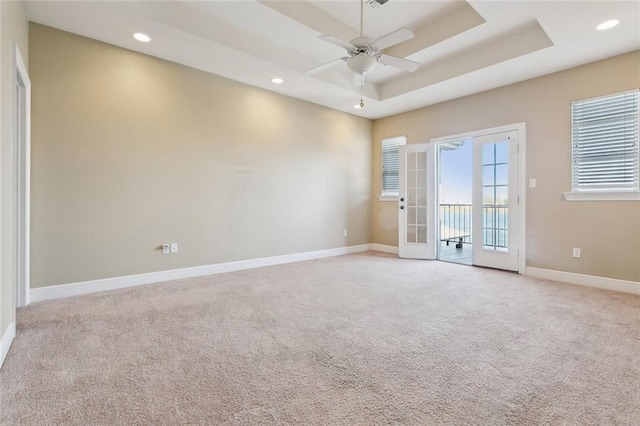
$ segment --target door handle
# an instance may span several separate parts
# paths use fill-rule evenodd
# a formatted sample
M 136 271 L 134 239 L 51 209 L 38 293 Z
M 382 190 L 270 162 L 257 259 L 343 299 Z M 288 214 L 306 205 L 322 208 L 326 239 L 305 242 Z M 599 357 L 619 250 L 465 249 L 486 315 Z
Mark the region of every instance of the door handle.
M 401 197 L 400 200 L 402 202 L 404 202 L 404 197 Z
M 400 207 L 401 210 L 405 208 L 404 204 L 403 206 L 402 204 Z

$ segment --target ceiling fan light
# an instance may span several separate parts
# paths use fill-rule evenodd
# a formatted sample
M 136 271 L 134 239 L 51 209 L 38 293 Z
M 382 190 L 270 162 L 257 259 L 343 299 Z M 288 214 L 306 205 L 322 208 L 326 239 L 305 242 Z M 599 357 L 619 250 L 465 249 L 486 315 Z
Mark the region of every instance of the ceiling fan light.
M 350 58 L 347 62 L 347 66 L 353 73 L 358 74 L 365 74 L 371 71 L 376 66 L 377 62 L 376 58 L 363 53 L 362 53 Z

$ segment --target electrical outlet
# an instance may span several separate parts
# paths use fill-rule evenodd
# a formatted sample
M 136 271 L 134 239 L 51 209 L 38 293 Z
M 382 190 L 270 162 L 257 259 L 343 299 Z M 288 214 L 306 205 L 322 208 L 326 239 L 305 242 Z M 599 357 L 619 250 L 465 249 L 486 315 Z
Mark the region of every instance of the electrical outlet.
M 173 253 L 177 253 L 178 251 L 178 243 L 171 243 L 170 248 L 170 252 Z
M 581 249 L 579 248 L 573 248 L 573 257 L 576 258 L 580 258 L 581 256 Z
M 531 178 L 530 180 L 529 178 L 529 187 L 532 188 L 536 188 L 537 184 L 537 182 L 535 178 Z
M 162 254 L 169 254 L 170 252 L 170 245 L 168 244 L 162 244 Z
M 348 235 L 348 231 L 349 230 L 345 229 L 343 235 L 344 233 L 344 237 L 347 237 Z

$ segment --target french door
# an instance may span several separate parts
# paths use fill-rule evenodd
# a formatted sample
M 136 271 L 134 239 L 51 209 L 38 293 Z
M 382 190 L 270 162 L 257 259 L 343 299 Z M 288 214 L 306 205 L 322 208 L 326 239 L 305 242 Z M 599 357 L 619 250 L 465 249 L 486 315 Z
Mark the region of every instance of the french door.
M 434 144 L 412 144 L 401 146 L 399 150 L 399 254 L 400 258 L 425 259 L 435 259 L 436 250 L 435 217 L 435 175 Z
M 518 271 L 519 224 L 518 163 L 518 131 L 511 131 L 477 137 L 473 137 L 472 240 L 473 265 L 483 266 L 507 270 Z
M 436 189 L 436 148 L 438 144 L 461 140 L 470 140 L 472 144 L 472 181 L 471 210 L 471 230 L 472 264 L 499 269 L 519 271 L 520 243 L 519 239 L 521 222 L 519 200 L 519 173 L 520 155 L 518 147 L 520 131 L 524 133 L 524 125 L 512 125 L 505 128 L 499 128 L 436 139 L 427 144 L 410 144 L 399 147 L 399 258 L 435 259 L 439 240 L 436 226 L 440 219 L 437 206 L 438 196 Z

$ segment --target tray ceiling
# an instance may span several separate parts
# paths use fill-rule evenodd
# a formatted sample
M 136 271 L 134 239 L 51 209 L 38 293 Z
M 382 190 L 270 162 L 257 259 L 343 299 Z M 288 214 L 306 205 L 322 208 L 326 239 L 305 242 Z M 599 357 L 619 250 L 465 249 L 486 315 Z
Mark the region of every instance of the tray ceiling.
M 415 34 L 414 38 L 385 50 L 387 54 L 404 57 L 420 63 L 418 70 L 410 73 L 379 64 L 365 79 L 364 92 L 365 109 L 352 108 L 360 100 L 360 89 L 353 86 L 352 75 L 343 64 L 312 75 L 305 74 L 306 70 L 346 55 L 344 50 L 319 39 L 318 35 L 329 34 L 347 41 L 359 36 L 360 8 L 358 0 L 328 1 L 241 1 L 27 1 L 27 12 L 32 21 L 189 66 L 242 82 L 368 118 L 378 118 L 464 96 L 635 50 L 640 49 L 640 2 L 630 1 L 420 1 L 392 0 L 376 8 L 364 5 L 364 34 L 374 39 L 401 27 L 410 28 Z M 603 21 L 616 18 L 621 23 L 609 31 L 596 31 L 595 27 Z M 143 32 L 152 37 L 151 43 L 140 43 L 132 38 L 133 32 Z M 285 80 L 280 86 L 270 82 L 275 75 Z

